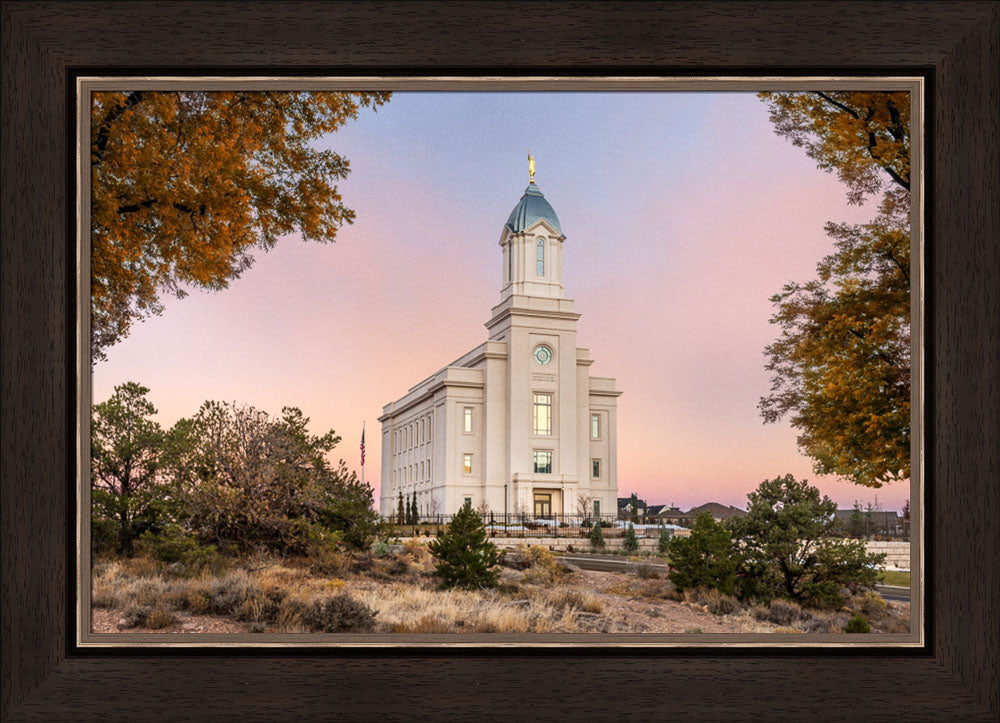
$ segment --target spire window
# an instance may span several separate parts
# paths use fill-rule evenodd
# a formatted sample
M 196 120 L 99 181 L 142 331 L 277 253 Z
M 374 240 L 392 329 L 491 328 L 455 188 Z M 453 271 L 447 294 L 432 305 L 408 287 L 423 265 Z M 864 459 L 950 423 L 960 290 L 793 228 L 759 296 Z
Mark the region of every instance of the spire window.
M 536 242 L 536 270 L 537 276 L 545 276 L 545 240 L 542 238 L 538 238 Z

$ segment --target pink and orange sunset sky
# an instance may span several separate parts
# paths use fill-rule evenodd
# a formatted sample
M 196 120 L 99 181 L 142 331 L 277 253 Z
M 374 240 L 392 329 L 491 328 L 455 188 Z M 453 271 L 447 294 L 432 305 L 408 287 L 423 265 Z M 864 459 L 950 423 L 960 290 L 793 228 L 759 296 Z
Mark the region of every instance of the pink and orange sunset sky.
M 843 184 L 773 130 L 765 104 L 750 93 L 397 93 L 377 112 L 368 111 L 322 143 L 350 159 L 352 173 L 339 189 L 358 217 L 328 246 L 287 237 L 222 292 L 191 291 L 186 299 L 165 298 L 165 312 L 138 325 L 94 367 L 93 401 L 106 400 L 116 385 L 132 379 L 146 385 L 163 426 L 195 413 L 205 399 L 240 401 L 277 414 L 284 405 L 301 407 L 316 434 L 334 428 L 344 439 L 334 453 L 359 472 L 361 423 L 367 422 L 367 476 L 378 496 L 382 405 L 486 339 L 486 323 L 502 282 L 501 229 L 528 182 L 526 146 L 537 160 L 536 182 L 558 214 L 565 234 L 563 284 L 580 314 L 578 341 L 596 359 L 590 374 L 615 377 L 619 390 L 619 497 L 635 492 L 649 502 L 691 507 L 710 500 L 745 507 L 746 495 L 764 479 L 788 473 L 807 478 L 844 508 L 856 500 L 898 510 L 911 495 L 906 482 L 873 490 L 813 474 L 811 462 L 796 449 L 796 431 L 786 423 L 764 426 L 756 404 L 771 386 L 762 349 L 776 337 L 769 297 L 789 281 L 814 279 L 816 263 L 834 249 L 825 222 L 865 222 L 875 215 L 874 205 L 849 206 Z

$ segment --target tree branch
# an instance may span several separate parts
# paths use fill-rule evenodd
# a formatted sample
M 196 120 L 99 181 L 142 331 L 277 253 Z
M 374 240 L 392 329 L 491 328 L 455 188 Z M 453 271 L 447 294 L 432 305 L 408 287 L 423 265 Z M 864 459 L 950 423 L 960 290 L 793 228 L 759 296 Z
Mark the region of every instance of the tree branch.
M 895 361 L 887 354 L 875 348 L 872 353 L 886 362 L 891 365 L 895 364 Z M 848 327 L 847 331 L 855 336 L 862 341 L 866 341 L 865 336 L 854 329 Z
M 158 204 L 159 200 L 155 198 L 148 198 L 142 201 L 126 205 L 122 205 L 117 208 L 117 212 L 120 214 L 132 213 Z M 196 213 L 199 215 L 205 215 L 206 211 L 206 207 L 203 203 L 197 211 L 184 203 L 174 202 L 170 205 L 176 209 L 193 217 Z
M 888 253 L 889 257 L 901 272 L 909 285 L 910 280 L 909 271 L 903 266 L 892 252 L 891 249 Z
M 882 162 L 874 152 L 874 148 L 877 144 L 877 136 L 869 127 L 868 132 L 868 144 L 867 149 L 872 159 L 899 185 L 909 191 L 910 187 L 909 181 L 904 179 L 888 165 Z M 859 113 L 848 106 L 819 91 L 813 91 L 813 93 L 837 108 L 847 113 L 857 120 L 864 122 L 867 128 L 868 121 L 875 109 L 869 109 L 868 117 L 863 119 Z M 896 137 L 899 132 L 899 112 L 889 103 L 890 114 L 896 127 L 896 133 L 890 128 L 889 133 L 898 141 L 902 141 L 903 137 Z
M 861 120 L 860 115 L 855 111 L 849 107 L 839 102 L 822 92 L 814 91 L 814 94 L 817 95 L 831 104 L 847 113 L 856 119 Z

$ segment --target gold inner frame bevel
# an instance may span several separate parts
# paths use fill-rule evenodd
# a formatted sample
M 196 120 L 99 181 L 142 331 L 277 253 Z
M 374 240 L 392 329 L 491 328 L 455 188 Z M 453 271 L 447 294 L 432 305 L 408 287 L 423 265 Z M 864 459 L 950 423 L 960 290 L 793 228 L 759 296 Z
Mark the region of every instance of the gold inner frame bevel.
M 925 444 L 925 232 L 925 82 L 922 76 L 855 77 L 847 76 L 588 77 L 531 76 L 433 77 L 332 77 L 256 76 L 232 77 L 114 76 L 84 76 L 76 79 L 75 217 L 76 259 L 76 501 L 76 645 L 82 648 L 246 648 L 472 647 L 707 648 L 919 648 L 925 645 Z M 911 293 L 912 430 L 910 495 L 911 505 L 911 632 L 895 634 L 816 634 L 803 641 L 773 634 L 486 634 L 454 635 L 392 634 L 186 634 L 91 633 L 90 628 L 90 489 L 89 450 L 91 395 L 89 251 L 90 201 L 89 153 L 84 154 L 84 139 L 90 139 L 90 93 L 96 91 L 135 90 L 180 90 L 348 90 L 526 92 L 754 92 L 768 90 L 862 90 L 907 91 L 911 93 L 911 178 L 917 179 L 911 190 L 911 279 L 916 280 Z

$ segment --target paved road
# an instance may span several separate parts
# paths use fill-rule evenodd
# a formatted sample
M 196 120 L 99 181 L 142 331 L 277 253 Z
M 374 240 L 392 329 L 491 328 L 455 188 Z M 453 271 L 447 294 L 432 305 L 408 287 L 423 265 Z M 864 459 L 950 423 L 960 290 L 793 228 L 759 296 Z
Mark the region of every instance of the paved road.
M 905 602 L 910 602 L 910 589 L 905 587 L 877 585 L 875 587 L 876 591 L 880 593 L 884 600 L 891 600 Z
M 559 557 L 559 559 L 582 569 L 588 570 L 614 572 L 629 572 L 634 571 L 638 564 L 644 564 L 665 576 L 668 572 L 668 565 L 660 563 L 635 563 L 622 557 L 601 555 L 581 555 L 567 554 Z M 906 602 L 910 602 L 910 589 L 903 587 L 878 585 L 874 588 L 882 595 L 883 599 Z

